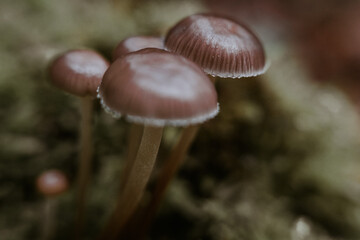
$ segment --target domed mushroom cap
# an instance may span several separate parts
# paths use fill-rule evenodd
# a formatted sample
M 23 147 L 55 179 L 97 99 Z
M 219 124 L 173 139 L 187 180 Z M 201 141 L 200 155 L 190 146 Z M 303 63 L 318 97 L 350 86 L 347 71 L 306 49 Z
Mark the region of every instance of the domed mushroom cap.
M 223 77 L 231 77 L 235 78 L 253 76 L 263 73 L 265 70 L 265 55 L 263 47 L 261 43 L 254 33 L 250 31 L 247 27 L 241 25 L 229 19 L 217 16 L 206 14 L 198 14 L 187 17 L 174 26 L 168 33 L 165 40 L 165 46 L 167 50 L 177 53 L 193 61 L 203 68 L 206 73 L 216 76 Z
M 141 123 L 148 125 L 162 126 L 166 125 L 183 126 L 202 122 L 215 116 L 218 112 L 217 95 L 214 86 L 201 69 L 195 64 L 181 56 L 158 49 L 152 49 L 148 48 L 129 54 L 122 58 L 117 59 L 110 67 L 105 74 L 99 89 L 99 97 L 104 108 L 111 111 L 116 114 L 126 114 L 129 121 Z
M 159 37 L 145 36 L 133 36 L 135 37 L 130 37 L 125 39 L 119 43 L 113 52 L 113 60 L 117 60 L 116 59 L 125 55 L 128 53 L 137 51 L 146 48 L 154 48 L 163 49 L 163 39 Z
M 60 194 L 67 190 L 68 186 L 68 182 L 66 177 L 61 171 L 57 170 L 49 170 L 44 172 L 40 175 L 39 176 L 36 181 L 36 185 L 39 192 L 47 196 L 55 196 Z
M 73 50 L 65 53 L 56 58 L 52 63 L 50 67 L 50 82 L 55 86 L 67 92 L 81 97 L 88 96 L 96 96 L 96 92 L 97 88 L 100 84 L 102 78 L 109 65 L 108 61 L 95 51 L 89 50 Z

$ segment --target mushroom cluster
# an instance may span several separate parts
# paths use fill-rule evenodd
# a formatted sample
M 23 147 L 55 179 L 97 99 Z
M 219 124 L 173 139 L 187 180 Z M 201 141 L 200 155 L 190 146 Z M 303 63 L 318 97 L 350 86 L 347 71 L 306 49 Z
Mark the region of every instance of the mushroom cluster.
M 142 238 L 148 228 L 169 183 L 184 159 L 198 131 L 200 124 L 216 116 L 220 112 L 213 77 L 229 77 L 236 78 L 254 76 L 263 73 L 266 69 L 265 55 L 261 42 L 248 28 L 228 18 L 207 14 L 197 14 L 184 18 L 170 30 L 165 38 L 145 36 L 130 37 L 120 42 L 113 52 L 113 62 L 109 65 L 107 61 L 97 53 L 91 50 L 77 50 L 68 52 L 55 59 L 50 68 L 51 82 L 61 89 L 79 96 L 95 96 L 97 88 L 97 95 L 104 110 L 117 118 L 123 117 L 131 124 L 124 169 L 121 177 L 120 190 L 115 209 L 111 217 L 100 236 L 100 239 L 117 239 L 137 209 L 153 169 L 160 145 L 164 127 L 169 126 L 183 127 L 182 133 L 161 170 L 151 200 L 144 211 L 137 240 Z M 86 190 L 89 179 L 90 155 L 81 151 L 92 151 L 92 146 L 90 141 L 86 146 L 82 144 L 80 156 L 86 155 L 87 161 L 79 165 L 79 209 L 78 226 L 82 225 Z M 91 112 L 87 109 L 87 127 L 81 131 L 81 135 L 86 130 L 89 137 Z M 87 99 L 87 106 L 92 105 Z M 81 142 L 85 140 L 81 137 Z

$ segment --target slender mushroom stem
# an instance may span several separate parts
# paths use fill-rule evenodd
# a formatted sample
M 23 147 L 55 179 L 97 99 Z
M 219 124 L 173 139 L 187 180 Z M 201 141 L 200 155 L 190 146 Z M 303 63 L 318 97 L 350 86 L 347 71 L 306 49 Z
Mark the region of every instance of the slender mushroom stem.
M 127 182 L 129 177 L 130 172 L 133 167 L 142 138 L 144 127 L 144 125 L 140 125 L 132 122 L 128 136 L 128 144 L 126 157 L 125 161 L 125 165 L 122 171 L 122 172 L 119 190 L 120 188 L 120 194 Z M 114 229 L 110 231 L 117 231 L 117 226 L 114 226 Z
M 108 240 L 116 239 L 119 233 L 135 211 L 140 201 L 152 171 L 156 159 L 162 136 L 163 127 L 144 126 L 143 134 L 137 155 L 131 168 L 120 195 L 114 212 L 108 224 L 104 230 L 101 239 Z
M 128 137 L 128 145 L 126 158 L 125 163 L 125 165 L 122 171 L 122 175 L 119 189 L 122 191 L 124 189 L 125 183 L 127 180 L 134 163 L 141 141 L 143 133 L 144 126 L 134 123 L 132 123 L 130 129 Z
M 80 136 L 80 151 L 79 155 L 78 178 L 78 188 L 76 208 L 75 231 L 75 240 L 80 238 L 84 223 L 84 215 L 86 202 L 86 198 L 90 176 L 91 168 L 91 160 L 93 152 L 92 139 L 92 126 L 93 104 L 93 99 L 89 97 L 82 97 L 81 100 L 80 113 L 81 111 Z
M 195 138 L 200 127 L 200 125 L 192 125 L 194 126 L 189 126 L 183 129 L 182 133 L 178 141 L 175 146 L 172 150 L 169 157 L 165 161 L 158 178 L 153 195 L 150 202 L 147 206 L 142 217 L 141 222 L 141 228 L 137 230 L 138 234 L 142 235 L 137 239 L 142 239 L 147 232 L 156 213 L 165 194 L 167 188 L 172 179 L 184 161 L 190 147 Z
M 41 236 L 40 240 L 48 240 L 52 239 L 56 227 L 55 218 L 54 218 L 56 214 L 56 201 L 58 200 L 53 197 L 46 197 L 44 205 L 44 210 L 43 215 L 44 213 L 43 219 L 43 223 Z

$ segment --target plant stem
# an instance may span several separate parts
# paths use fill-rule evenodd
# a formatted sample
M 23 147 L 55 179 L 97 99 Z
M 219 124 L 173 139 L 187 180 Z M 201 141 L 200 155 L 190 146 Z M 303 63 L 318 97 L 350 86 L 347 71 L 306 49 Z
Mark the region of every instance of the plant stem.
M 156 213 L 165 194 L 167 188 L 172 179 L 176 174 L 181 165 L 184 161 L 189 148 L 194 140 L 201 125 L 193 125 L 195 126 L 190 126 L 183 129 L 181 136 L 177 143 L 171 152 L 169 157 L 165 161 L 158 178 L 153 195 L 150 202 L 145 209 L 144 214 L 141 220 L 141 228 L 137 230 L 138 236 L 141 236 L 136 239 L 142 239 L 147 232 Z
M 144 125 L 140 125 L 135 123 L 132 123 L 128 135 L 128 144 L 126 157 L 121 177 L 120 186 L 119 185 L 120 194 L 126 184 L 127 180 L 128 181 L 131 170 L 133 167 L 135 160 L 141 141 L 143 133 L 144 127 Z M 117 226 L 112 226 L 114 227 L 114 229 L 109 231 L 117 231 Z
M 152 171 L 156 159 L 162 136 L 163 127 L 144 126 L 143 135 L 140 144 L 139 149 L 129 174 L 120 195 L 114 212 L 101 237 L 101 239 L 111 240 L 116 238 L 124 226 L 135 211 L 140 201 Z
M 75 229 L 75 239 L 81 238 L 82 231 L 84 224 L 84 215 L 86 202 L 86 198 L 88 187 L 91 169 L 91 160 L 93 152 L 92 137 L 92 126 L 93 104 L 93 99 L 89 97 L 82 97 L 81 100 L 80 113 L 81 111 L 80 136 L 80 151 L 79 155 L 78 178 L 78 187 L 76 208 Z
M 56 199 L 55 199 L 51 197 L 46 197 L 44 205 L 44 209 L 43 223 L 41 237 L 40 239 L 43 240 L 48 240 L 52 239 L 53 235 L 55 231 L 56 226 L 55 222 L 56 208 Z
M 131 126 L 128 138 L 128 145 L 126 158 L 125 163 L 125 165 L 122 171 L 122 175 L 119 189 L 122 191 L 124 187 L 132 168 L 140 145 L 143 133 L 144 127 L 145 126 L 133 123 Z

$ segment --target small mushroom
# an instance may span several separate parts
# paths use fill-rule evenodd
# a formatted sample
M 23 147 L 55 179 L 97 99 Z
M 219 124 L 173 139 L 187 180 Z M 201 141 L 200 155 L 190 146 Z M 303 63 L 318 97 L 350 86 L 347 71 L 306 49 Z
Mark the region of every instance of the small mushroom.
M 218 112 L 217 95 L 214 87 L 200 68 L 190 61 L 180 56 L 159 49 L 147 48 L 127 55 L 118 59 L 113 63 L 105 74 L 99 89 L 99 97 L 104 108 L 116 117 L 124 115 L 129 122 L 145 125 L 139 148 L 124 186 L 121 190 L 115 211 L 103 233 L 102 239 L 115 239 L 136 209 L 143 193 L 153 168 L 162 136 L 163 127 L 168 125 L 175 126 L 186 126 L 203 122 L 215 116 Z
M 56 211 L 57 199 L 56 197 L 64 192 L 68 189 L 68 181 L 64 173 L 58 170 L 47 170 L 38 176 L 36 180 L 36 186 L 38 191 L 45 197 L 44 212 L 43 223 L 42 227 L 41 240 L 47 240 L 52 239 L 56 226 L 56 217 L 55 219 Z
M 50 83 L 62 90 L 81 98 L 81 105 L 80 109 L 81 113 L 80 134 L 79 142 L 80 146 L 79 159 L 78 176 L 77 184 L 78 184 L 77 207 L 75 225 L 75 235 L 80 235 L 81 233 L 84 220 L 84 214 L 86 202 L 86 194 L 90 177 L 91 165 L 91 160 L 93 152 L 92 133 L 93 100 L 96 95 L 96 91 L 100 83 L 103 76 L 109 65 L 108 61 L 95 51 L 89 50 L 72 50 L 60 55 L 51 63 L 49 71 L 50 77 Z
M 82 49 L 80 50 L 70 50 L 56 57 L 51 64 L 49 72 L 50 74 L 50 83 L 56 87 L 64 91 L 79 97 L 88 97 L 92 98 L 96 97 L 96 91 L 106 70 L 109 66 L 108 61 L 98 53 L 92 50 Z

